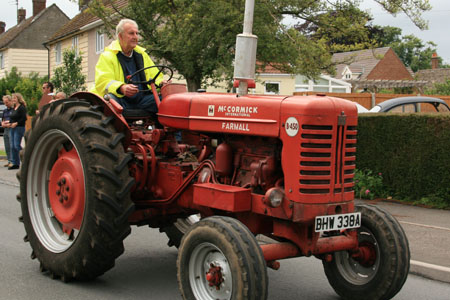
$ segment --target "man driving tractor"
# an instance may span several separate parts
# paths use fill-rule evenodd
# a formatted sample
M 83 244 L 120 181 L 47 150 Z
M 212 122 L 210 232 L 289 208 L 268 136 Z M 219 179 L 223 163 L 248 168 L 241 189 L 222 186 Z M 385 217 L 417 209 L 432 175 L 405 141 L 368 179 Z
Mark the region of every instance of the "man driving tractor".
M 128 19 L 122 19 L 118 24 L 116 28 L 116 33 L 117 39 L 110 44 L 100 56 L 99 60 L 96 66 L 95 77 L 95 85 L 93 92 L 103 97 L 107 94 L 113 99 L 117 101 L 124 109 L 141 109 L 153 113 L 157 112 L 157 108 L 154 97 L 148 84 L 142 82 L 147 82 L 153 78 L 156 85 L 166 84 L 163 80 L 163 75 L 159 71 L 157 67 L 149 68 L 155 65 L 143 47 L 138 46 L 138 26 L 135 21 Z M 147 69 L 135 75 L 137 71 L 144 68 L 148 68 Z M 137 84 L 130 83 L 130 79 L 135 82 L 141 82 Z

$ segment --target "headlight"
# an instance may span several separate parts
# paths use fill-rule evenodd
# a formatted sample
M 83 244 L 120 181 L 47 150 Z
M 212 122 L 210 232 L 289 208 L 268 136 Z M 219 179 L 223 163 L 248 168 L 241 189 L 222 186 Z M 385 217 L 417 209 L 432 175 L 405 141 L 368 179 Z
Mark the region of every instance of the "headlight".
M 274 208 L 279 207 L 281 204 L 283 200 L 284 196 L 284 192 L 282 189 L 278 188 L 272 188 L 268 190 L 265 195 L 265 203 L 270 206 Z

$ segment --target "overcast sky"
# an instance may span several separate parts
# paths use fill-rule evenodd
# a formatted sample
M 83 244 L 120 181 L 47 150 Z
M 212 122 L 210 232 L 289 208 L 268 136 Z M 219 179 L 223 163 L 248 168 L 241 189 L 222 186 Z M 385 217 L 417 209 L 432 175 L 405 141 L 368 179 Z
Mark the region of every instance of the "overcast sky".
M 402 35 L 413 34 L 424 41 L 432 41 L 437 44 L 437 52 L 439 56 L 443 58 L 445 62 L 450 64 L 450 40 L 449 36 L 450 0 L 429 0 L 433 7 L 432 11 L 424 14 L 424 18 L 429 21 L 429 29 L 424 31 L 419 30 L 404 14 L 400 14 L 396 17 L 382 11 L 379 5 L 372 0 L 363 0 L 361 7 L 370 11 L 374 18 L 374 23 L 385 26 L 388 25 L 402 28 Z M 0 17 L 0 21 L 6 22 L 6 30 L 17 24 L 16 4 L 17 0 L 0 0 L 1 4 Z M 67 0 L 47 0 L 47 6 L 56 3 L 66 14 L 69 18 L 73 18 L 78 12 L 78 4 Z M 32 15 L 32 0 L 18 0 L 19 8 L 22 7 L 26 9 L 28 17 Z M 259 0 L 255 0 L 256 5 Z
M 369 10 L 374 18 L 374 23 L 384 26 L 392 26 L 402 28 L 402 35 L 412 34 L 418 37 L 424 42 L 431 41 L 437 44 L 437 53 L 446 63 L 450 63 L 450 40 L 449 36 L 450 6 L 450 0 L 429 0 L 433 10 L 423 14 L 423 18 L 429 22 L 429 29 L 422 31 L 413 24 L 405 14 L 400 14 L 395 17 L 384 11 L 372 0 L 363 0 L 361 8 Z

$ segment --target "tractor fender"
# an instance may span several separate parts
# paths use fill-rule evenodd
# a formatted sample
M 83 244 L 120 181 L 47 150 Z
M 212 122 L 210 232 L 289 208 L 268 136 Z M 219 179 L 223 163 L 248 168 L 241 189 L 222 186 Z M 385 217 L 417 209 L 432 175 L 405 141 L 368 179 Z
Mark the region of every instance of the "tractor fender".
M 76 92 L 69 97 L 74 98 L 83 99 L 88 101 L 94 105 L 98 105 L 103 107 L 103 112 L 106 117 L 114 116 L 113 123 L 114 127 L 120 132 L 125 135 L 123 142 L 125 149 L 130 145 L 132 135 L 131 130 L 127 122 L 123 116 L 120 104 L 117 108 L 118 103 L 113 100 L 106 100 L 102 98 L 96 94 L 89 92 Z

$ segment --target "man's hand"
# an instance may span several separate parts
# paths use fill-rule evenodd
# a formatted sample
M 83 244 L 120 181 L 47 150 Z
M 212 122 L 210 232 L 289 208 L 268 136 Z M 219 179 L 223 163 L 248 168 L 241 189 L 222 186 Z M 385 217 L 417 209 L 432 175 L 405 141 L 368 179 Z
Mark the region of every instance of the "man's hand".
M 131 84 L 122 84 L 124 85 L 120 86 L 120 91 L 124 96 L 128 97 L 132 97 L 138 93 L 139 91 L 138 86 Z

